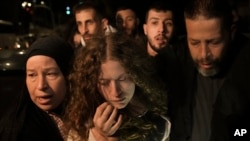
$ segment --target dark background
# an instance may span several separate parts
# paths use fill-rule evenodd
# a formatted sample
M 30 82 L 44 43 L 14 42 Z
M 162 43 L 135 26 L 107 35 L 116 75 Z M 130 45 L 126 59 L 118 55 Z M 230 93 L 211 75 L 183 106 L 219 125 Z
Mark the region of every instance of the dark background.
M 21 3 L 25 0 L 1 0 L 0 5 L 0 19 L 10 20 L 13 21 L 18 21 L 20 12 L 20 7 Z M 136 8 L 138 13 L 142 15 L 145 9 L 145 7 L 151 2 L 155 0 L 140 0 L 142 1 L 137 0 L 93 0 L 108 8 L 107 9 L 108 13 L 112 11 L 119 3 L 123 3 L 125 1 L 125 3 L 130 3 Z M 68 6 L 72 7 L 76 4 L 85 0 L 43 0 L 53 11 L 55 15 L 59 15 L 61 14 L 65 16 L 65 10 L 66 6 Z M 249 11 L 250 1 L 248 0 L 229 0 L 232 4 L 232 5 L 236 7 L 240 7 L 239 12 L 240 16 L 245 16 L 249 15 Z M 176 4 L 176 8 L 180 10 L 181 10 L 186 0 L 169 0 L 172 1 Z M 25 1 L 39 3 L 41 0 L 27 0 Z
M 13 22 L 16 25 L 20 24 L 20 20 L 23 25 L 25 29 L 26 28 L 28 23 L 29 23 L 30 19 L 21 7 L 22 2 L 26 1 L 28 2 L 35 3 L 37 4 L 41 2 L 41 0 L 1 0 L 0 5 L 0 20 L 5 20 Z M 134 7 L 142 23 L 144 22 L 144 14 L 147 7 L 150 3 L 154 1 L 155 0 L 91 0 L 98 3 L 104 8 L 105 8 L 107 14 L 108 14 L 111 23 L 114 22 L 114 11 L 116 7 L 122 3 L 128 3 Z M 43 0 L 45 3 L 51 10 L 54 16 L 54 18 L 55 26 L 59 26 L 63 25 L 68 22 L 71 17 L 73 16 L 72 13 L 68 15 L 66 13 L 66 7 L 68 6 L 72 9 L 75 4 L 85 1 L 86 0 Z M 245 31 L 250 32 L 250 18 L 250 0 L 228 0 L 231 4 L 233 8 L 235 8 L 238 14 L 241 18 L 243 22 L 244 28 Z M 178 20 L 178 24 L 180 25 L 180 28 L 183 28 L 183 19 L 182 15 L 183 7 L 185 3 L 187 0 L 168 0 L 172 2 L 173 3 L 175 7 Z M 163 1 L 167 1 L 167 0 L 163 0 Z M 1 28 L 0 31 L 1 33 Z
M 135 0 L 91 0 L 98 3 L 104 7 L 105 7 L 107 13 L 111 16 L 112 16 L 114 9 L 115 11 L 116 6 L 122 3 L 128 3 L 132 5 L 136 10 L 136 11 L 142 19 L 143 18 L 145 9 L 152 0 L 141 0 L 143 1 Z M 0 19 L 3 19 L 8 21 L 17 22 L 22 18 L 21 13 L 21 4 L 24 0 L 1 0 L 0 5 Z M 74 5 L 80 2 L 85 1 L 83 0 L 43 0 L 45 4 L 49 6 L 55 15 L 56 21 L 57 24 L 61 24 L 67 21 L 67 17 L 70 15 L 66 15 L 65 10 L 66 12 L 66 6 L 68 6 L 72 9 Z M 175 8 L 182 10 L 182 4 L 184 0 L 174 0 L 172 1 L 179 5 Z M 42 0 L 26 0 L 28 2 L 38 3 Z

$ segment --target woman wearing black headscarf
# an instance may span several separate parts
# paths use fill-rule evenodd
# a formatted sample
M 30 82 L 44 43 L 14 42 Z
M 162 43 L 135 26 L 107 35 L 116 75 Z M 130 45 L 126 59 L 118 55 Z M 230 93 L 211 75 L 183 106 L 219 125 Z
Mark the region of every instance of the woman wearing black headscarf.
M 73 54 L 73 50 L 72 47 L 59 37 L 55 36 L 50 36 L 48 37 L 40 38 L 32 44 L 27 53 L 26 68 L 26 86 L 16 102 L 10 108 L 7 113 L 0 118 L 0 140 L 7 141 L 31 141 L 46 141 L 44 140 L 56 141 L 65 140 L 67 131 L 64 127 L 60 119 L 60 117 L 64 110 L 64 106 L 67 100 L 68 92 L 68 83 L 67 79 Z

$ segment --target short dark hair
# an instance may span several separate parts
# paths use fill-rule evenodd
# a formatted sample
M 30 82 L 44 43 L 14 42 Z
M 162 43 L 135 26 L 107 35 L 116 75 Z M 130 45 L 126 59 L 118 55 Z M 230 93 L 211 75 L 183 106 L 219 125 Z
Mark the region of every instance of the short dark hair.
M 73 7 L 73 11 L 74 15 L 78 12 L 82 11 L 83 10 L 90 9 L 94 9 L 96 13 L 96 18 L 101 19 L 105 18 L 106 16 L 105 12 L 101 6 L 100 6 L 96 3 L 92 1 L 88 0 L 87 1 L 81 2 L 77 4 Z
M 129 9 L 133 11 L 135 13 L 136 13 L 135 6 L 134 8 L 131 4 L 125 3 L 121 3 L 123 4 L 119 4 L 116 8 L 116 12 L 120 10 L 125 10 Z
M 147 8 L 145 15 L 145 22 L 147 21 L 148 17 L 149 11 L 153 9 L 157 11 L 171 11 L 173 14 L 174 15 L 175 11 L 175 7 L 174 3 L 168 0 L 166 1 L 160 0 L 155 1 L 151 2 Z M 176 16 L 172 16 L 174 17 Z
M 184 9 L 184 17 L 188 19 L 196 19 L 197 17 L 202 15 L 203 16 L 209 19 L 210 18 L 218 18 L 222 20 L 222 25 L 226 27 L 225 28 L 229 29 L 231 27 L 232 21 L 232 12 L 229 4 L 227 0 L 189 0 L 186 4 L 185 8 Z

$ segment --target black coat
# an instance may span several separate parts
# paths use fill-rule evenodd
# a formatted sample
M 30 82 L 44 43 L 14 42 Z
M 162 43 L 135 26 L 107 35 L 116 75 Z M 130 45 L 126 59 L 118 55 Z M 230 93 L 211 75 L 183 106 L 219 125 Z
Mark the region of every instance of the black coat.
M 31 100 L 27 92 L 23 92 L 20 96 L 14 103 L 10 105 L 12 107 L 8 107 L 8 109 L 5 114 L 1 116 L 0 123 L 0 140 L 3 141 L 48 141 L 63 141 L 63 138 L 62 138 L 59 130 L 56 124 L 53 120 L 47 113 L 36 106 Z

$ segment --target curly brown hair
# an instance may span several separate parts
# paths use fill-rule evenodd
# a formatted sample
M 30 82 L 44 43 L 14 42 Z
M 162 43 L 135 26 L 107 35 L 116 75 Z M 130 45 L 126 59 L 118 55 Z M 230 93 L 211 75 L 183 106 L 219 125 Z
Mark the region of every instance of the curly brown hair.
M 113 33 L 104 37 L 97 37 L 88 42 L 86 48 L 81 48 L 77 53 L 74 62 L 73 69 L 69 77 L 71 97 L 70 101 L 66 109 L 65 118 L 65 125 L 76 131 L 80 135 L 82 139 L 87 139 L 89 130 L 93 125 L 93 117 L 98 106 L 106 100 L 104 99 L 98 90 L 98 80 L 101 69 L 101 64 L 108 60 L 112 60 L 119 61 L 135 84 L 136 88 L 135 95 L 136 95 L 144 100 L 148 107 L 149 111 L 157 115 L 166 115 L 167 109 L 166 94 L 165 88 L 160 81 L 156 80 L 156 75 L 149 56 L 147 54 L 136 42 L 127 36 L 120 33 Z M 119 135 L 121 139 L 128 140 L 129 137 L 132 140 L 140 140 L 147 135 L 151 133 L 155 126 L 150 122 L 145 122 L 138 118 L 133 117 L 127 113 L 123 113 L 128 120 L 124 120 L 119 130 Z M 136 132 L 127 132 L 127 130 L 136 127 Z

